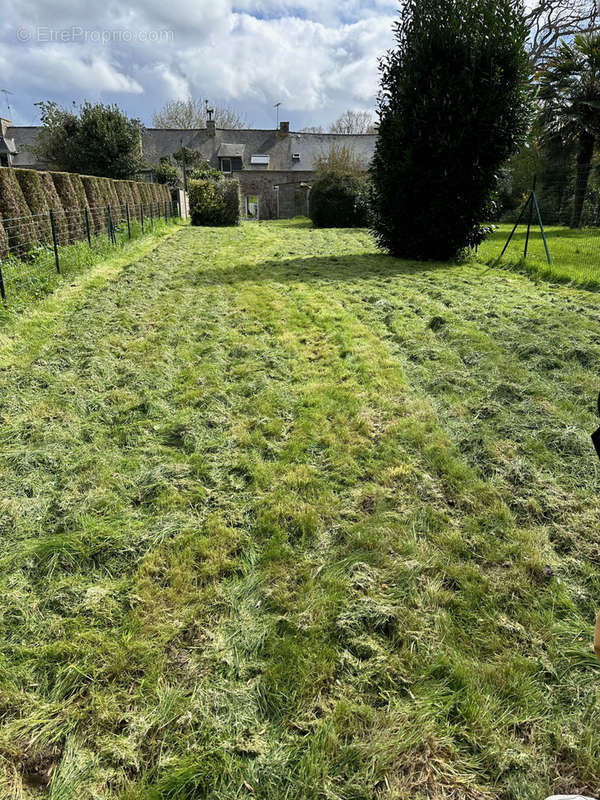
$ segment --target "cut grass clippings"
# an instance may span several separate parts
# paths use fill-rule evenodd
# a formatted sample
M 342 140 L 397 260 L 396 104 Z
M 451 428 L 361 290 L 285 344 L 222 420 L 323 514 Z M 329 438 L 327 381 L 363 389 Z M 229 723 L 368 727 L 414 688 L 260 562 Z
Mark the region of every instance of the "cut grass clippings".
M 598 384 L 600 303 L 593 293 L 550 287 L 500 269 L 401 262 L 378 253 L 365 231 L 316 230 L 296 221 L 217 229 L 186 228 L 122 270 L 111 283 L 90 284 L 45 323 L 45 332 L 14 324 L 12 362 L 3 370 L 0 406 L 1 666 L 0 794 L 13 798 L 167 800 L 200 798 L 460 800 L 530 800 L 565 791 L 594 795 L 600 784 L 600 672 L 590 643 L 600 595 L 597 461 L 590 442 Z

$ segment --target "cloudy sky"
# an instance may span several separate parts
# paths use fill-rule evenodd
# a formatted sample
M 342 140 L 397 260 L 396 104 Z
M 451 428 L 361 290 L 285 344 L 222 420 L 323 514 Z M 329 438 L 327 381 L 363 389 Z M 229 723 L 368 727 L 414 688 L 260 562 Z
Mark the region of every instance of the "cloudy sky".
M 275 126 L 274 102 L 281 101 L 280 119 L 289 119 L 293 129 L 330 122 L 346 109 L 373 109 L 377 87 L 377 59 L 392 43 L 391 26 L 397 12 L 398 0 L 149 0 L 129 2 L 110 0 L 91 7 L 88 0 L 19 0 L 11 6 L 10 22 L 1 23 L 0 56 L 1 89 L 9 89 L 10 117 L 15 124 L 36 124 L 40 119 L 34 102 L 52 99 L 63 105 L 89 100 L 115 103 L 150 126 L 153 112 L 169 99 L 195 96 L 234 106 L 256 127 Z M 0 116 L 9 116 L 4 95 L 0 95 Z

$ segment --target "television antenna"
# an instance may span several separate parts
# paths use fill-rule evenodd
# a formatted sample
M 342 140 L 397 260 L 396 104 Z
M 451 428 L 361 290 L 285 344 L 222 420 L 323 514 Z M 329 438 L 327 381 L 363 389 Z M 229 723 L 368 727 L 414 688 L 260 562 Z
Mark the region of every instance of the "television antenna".
M 9 95 L 13 95 L 14 93 L 7 89 L 3 88 L 4 89 L 0 89 L 0 91 L 4 94 L 8 112 L 10 113 L 11 109 L 9 101 Z
M 280 101 L 276 103 L 275 102 L 274 106 L 276 109 L 276 121 L 277 119 L 276 127 L 278 130 L 279 126 L 279 107 L 281 106 L 282 102 Z

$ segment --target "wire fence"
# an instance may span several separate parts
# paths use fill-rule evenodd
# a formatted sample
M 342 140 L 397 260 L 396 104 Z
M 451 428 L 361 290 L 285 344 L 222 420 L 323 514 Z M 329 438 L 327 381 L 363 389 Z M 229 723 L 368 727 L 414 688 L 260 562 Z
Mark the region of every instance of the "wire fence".
M 155 229 L 157 225 L 168 223 L 180 215 L 177 203 L 169 201 L 136 204 L 122 203 L 52 210 L 47 213 L 0 219 L 6 235 L 4 246 L 6 257 L 0 260 L 0 297 L 6 305 L 11 295 L 40 294 L 51 277 L 90 265 L 116 247 L 122 247 L 129 241 Z
M 575 165 L 571 161 L 567 168 L 563 165 L 559 175 L 550 170 L 531 181 L 527 187 L 509 187 L 501 201 L 505 209 L 498 228 L 484 248 L 486 253 L 510 262 L 526 261 L 530 266 L 549 269 L 559 277 L 571 277 L 581 283 L 600 281 L 600 166 L 593 163 Z

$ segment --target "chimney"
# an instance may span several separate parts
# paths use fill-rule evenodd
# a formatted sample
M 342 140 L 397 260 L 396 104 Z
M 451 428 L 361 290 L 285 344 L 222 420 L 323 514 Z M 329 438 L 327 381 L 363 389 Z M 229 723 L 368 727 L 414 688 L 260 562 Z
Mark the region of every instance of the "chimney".
M 215 137 L 216 133 L 216 122 L 213 120 L 207 120 L 206 125 L 207 131 L 209 136 L 211 137 Z
M 279 131 L 279 135 L 283 137 L 289 135 L 289 128 L 290 124 L 289 121 L 281 121 L 280 124 Z

